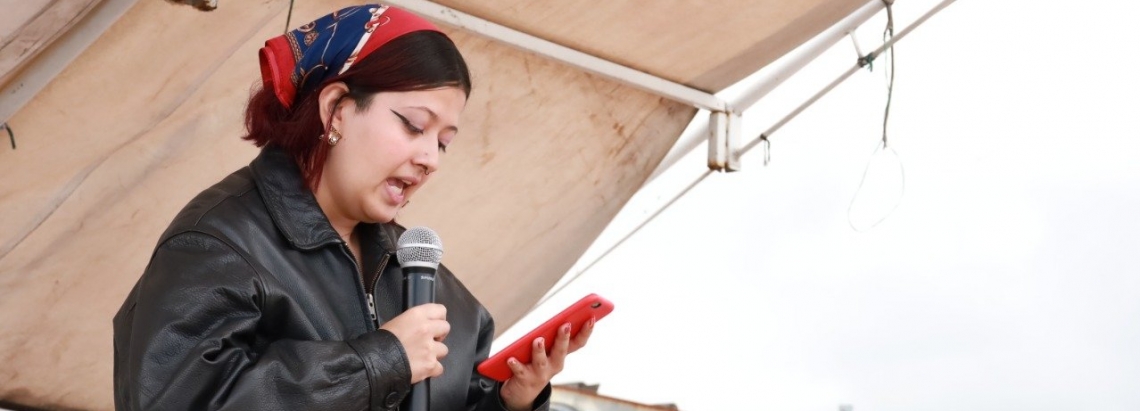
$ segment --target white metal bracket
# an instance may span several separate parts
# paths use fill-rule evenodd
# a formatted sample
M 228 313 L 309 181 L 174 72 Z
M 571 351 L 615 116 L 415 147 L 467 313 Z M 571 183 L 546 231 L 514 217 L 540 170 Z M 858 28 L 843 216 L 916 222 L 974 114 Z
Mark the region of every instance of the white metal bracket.
M 741 166 L 740 162 L 742 139 L 742 116 L 738 113 L 718 111 L 710 112 L 708 144 L 709 149 L 708 166 L 711 170 L 731 172 L 740 170 Z
M 847 34 L 851 40 L 857 54 L 857 58 L 861 59 L 865 56 L 859 44 L 854 31 L 852 31 Z

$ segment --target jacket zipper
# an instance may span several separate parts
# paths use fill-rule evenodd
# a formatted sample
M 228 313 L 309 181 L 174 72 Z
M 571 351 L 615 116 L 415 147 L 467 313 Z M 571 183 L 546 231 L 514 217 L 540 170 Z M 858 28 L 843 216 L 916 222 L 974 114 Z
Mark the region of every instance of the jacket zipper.
M 369 301 L 369 306 L 373 321 L 376 328 L 380 329 L 380 323 L 377 312 L 374 296 L 377 284 L 383 274 L 383 272 L 389 260 L 390 254 L 385 253 L 378 265 L 375 277 L 370 288 L 365 289 L 366 294 Z
M 342 249 L 350 259 L 355 269 L 357 275 L 356 277 L 365 301 L 370 317 L 370 326 L 374 329 L 379 329 L 379 325 L 374 302 L 372 294 L 367 292 L 365 287 L 363 273 L 361 268 L 351 250 L 345 241 L 341 241 Z
M 350 259 L 357 273 L 357 280 L 361 291 L 365 296 L 367 306 L 371 320 L 372 329 L 376 330 L 380 328 L 373 295 L 375 288 L 375 282 L 373 285 L 373 292 L 369 292 L 368 288 L 365 288 L 363 272 L 355 257 L 346 243 L 342 241 L 342 248 Z M 378 281 L 389 258 L 389 254 L 386 253 L 382 259 L 378 267 L 378 273 L 376 281 Z M 400 406 L 396 406 L 396 411 L 400 410 Z

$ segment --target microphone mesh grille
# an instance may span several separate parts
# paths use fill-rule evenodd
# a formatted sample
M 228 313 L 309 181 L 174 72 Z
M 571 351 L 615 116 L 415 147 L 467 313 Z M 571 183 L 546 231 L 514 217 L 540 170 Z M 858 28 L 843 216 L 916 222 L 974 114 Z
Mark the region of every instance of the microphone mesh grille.
M 442 243 L 438 235 L 431 229 L 424 227 L 414 227 L 404 232 L 398 240 L 397 249 L 397 258 L 401 266 L 410 262 L 424 262 L 434 264 L 439 264 L 442 259 Z M 426 246 L 424 245 L 431 245 L 435 247 Z

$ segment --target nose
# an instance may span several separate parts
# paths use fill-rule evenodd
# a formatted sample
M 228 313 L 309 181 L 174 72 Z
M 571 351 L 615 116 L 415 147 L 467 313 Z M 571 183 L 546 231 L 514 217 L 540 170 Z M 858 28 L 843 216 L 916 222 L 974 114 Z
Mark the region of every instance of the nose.
M 419 154 L 413 160 L 413 164 L 414 164 L 423 168 L 425 176 L 437 171 L 439 166 L 439 157 L 440 159 L 438 140 L 435 138 L 422 138 L 423 143 L 423 148 Z

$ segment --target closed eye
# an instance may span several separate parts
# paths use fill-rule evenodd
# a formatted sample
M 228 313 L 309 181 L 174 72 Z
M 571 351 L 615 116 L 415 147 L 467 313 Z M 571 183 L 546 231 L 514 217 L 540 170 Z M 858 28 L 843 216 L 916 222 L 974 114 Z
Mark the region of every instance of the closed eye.
M 393 110 L 389 110 L 400 119 L 410 133 L 421 135 L 424 133 L 424 129 L 414 126 L 406 117 Z

